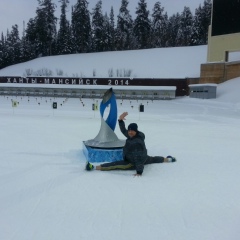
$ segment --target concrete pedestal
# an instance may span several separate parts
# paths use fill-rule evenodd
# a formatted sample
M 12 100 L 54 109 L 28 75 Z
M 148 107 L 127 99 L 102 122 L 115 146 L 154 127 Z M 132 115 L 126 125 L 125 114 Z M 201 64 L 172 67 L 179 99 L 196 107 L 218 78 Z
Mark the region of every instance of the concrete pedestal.
M 90 147 L 85 145 L 84 141 L 83 144 L 83 152 L 87 160 L 88 161 L 92 163 L 95 162 L 112 162 L 120 160 L 124 159 L 123 158 L 123 148 L 113 148 L 109 149 L 97 148 Z

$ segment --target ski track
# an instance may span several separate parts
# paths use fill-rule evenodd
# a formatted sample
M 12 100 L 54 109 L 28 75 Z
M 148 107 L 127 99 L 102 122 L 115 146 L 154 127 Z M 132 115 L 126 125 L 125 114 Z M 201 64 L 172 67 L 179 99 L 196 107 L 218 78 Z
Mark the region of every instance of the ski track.
M 174 100 L 146 103 L 144 114 L 138 113 L 138 106 L 142 101 L 125 101 L 119 107 L 119 112 L 129 111 L 127 123 L 135 121 L 146 134 L 146 144 L 150 155 L 177 155 L 177 163 L 147 165 L 141 178 L 133 177 L 134 171 L 88 172 L 84 170 L 86 160 L 81 150 L 82 141 L 95 136 L 99 129 L 99 116 L 91 111 L 92 100 L 84 100 L 89 109 L 84 114 L 79 113 L 78 99 L 65 102 L 64 106 L 53 114 L 49 108 L 48 102 L 37 107 L 40 111 L 23 108 L 27 102 L 23 98 L 21 108 L 17 108 L 14 113 L 6 106 L 10 106 L 11 99 L 1 98 L 5 106 L 0 109 L 1 121 L 0 135 L 11 143 L 0 146 L 1 157 L 0 184 L 0 209 L 1 213 L 0 224 L 0 238 L 14 240 L 40 240 L 44 239 L 73 240 L 81 239 L 85 240 L 114 239 L 142 240 L 150 237 L 153 240 L 164 239 L 169 240 L 214 239 L 223 240 L 227 239 L 236 240 L 239 206 L 239 198 L 237 181 L 239 173 L 238 155 L 239 131 L 239 113 L 236 106 L 209 101 L 184 98 Z M 9 138 L 9 132 L 14 133 L 14 139 Z M 24 144 L 30 138 L 33 143 Z M 44 141 L 38 138 L 44 134 Z M 121 136 L 118 127 L 116 133 Z M 25 127 L 27 121 L 29 126 Z

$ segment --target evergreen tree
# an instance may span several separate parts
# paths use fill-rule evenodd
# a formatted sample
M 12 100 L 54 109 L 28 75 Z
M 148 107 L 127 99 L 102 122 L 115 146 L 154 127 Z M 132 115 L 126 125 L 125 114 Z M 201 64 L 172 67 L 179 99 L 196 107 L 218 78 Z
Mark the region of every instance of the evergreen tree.
M 163 26 L 162 39 L 162 45 L 163 43 L 162 47 L 167 47 L 168 45 L 167 46 L 168 38 L 168 32 L 169 20 L 167 12 L 166 11 L 164 15 L 163 16 L 163 20 L 164 18 L 163 22 Z
M 13 63 L 13 48 L 11 46 L 11 37 L 8 29 L 7 28 L 7 32 L 5 40 L 5 50 L 3 58 L 4 56 L 4 62 L 6 65 L 7 66 L 12 65 Z
M 175 14 L 174 14 L 169 18 L 167 26 L 167 37 L 166 46 L 169 47 L 173 47 L 177 46 L 177 38 L 180 27 L 180 20 L 181 18 L 179 13 Z
M 20 62 L 21 58 L 21 41 L 18 28 L 18 25 L 14 24 L 16 25 L 12 26 L 11 36 L 12 38 L 12 44 L 11 44 L 14 50 L 13 63 L 16 64 L 19 62 Z
M 36 23 L 36 17 L 35 19 L 31 18 L 27 24 L 27 27 L 25 32 L 25 36 L 23 40 L 25 41 L 25 46 L 23 50 L 24 52 L 23 56 L 24 55 L 26 59 L 27 60 L 28 60 L 36 58 L 38 55 L 38 50 L 37 52 L 38 47 L 40 44 L 39 40 L 37 36 Z
M 104 39 L 104 18 L 102 12 L 102 2 L 103 1 L 99 0 L 93 10 L 92 16 L 93 14 L 92 21 L 92 31 L 93 37 L 92 35 L 93 41 L 93 50 L 97 52 L 105 51 L 104 50 L 105 46 Z
M 128 0 L 122 0 L 121 5 L 118 16 L 116 32 L 116 37 L 115 42 L 116 40 L 116 46 L 117 50 L 125 50 L 132 49 L 133 45 L 133 21 L 129 11 L 128 8 L 127 9 L 129 3 Z
M 24 26 L 22 39 L 21 40 L 20 47 L 21 57 L 20 62 L 23 62 L 29 60 L 28 56 L 27 49 L 28 48 L 25 34 L 25 23 L 24 21 Z
M 5 37 L 2 32 L 0 43 L 0 68 L 1 68 L 24 61 L 30 60 L 39 56 L 55 54 L 66 54 L 74 52 L 79 52 L 123 50 L 154 47 L 168 47 L 198 45 L 206 44 L 208 37 L 208 29 L 211 19 L 211 11 L 212 5 L 211 0 L 204 0 L 203 6 L 200 5 L 196 10 L 194 17 L 188 7 L 184 7 L 184 11 L 180 14 L 178 13 L 168 18 L 167 13 L 163 13 L 164 9 L 159 1 L 155 3 L 152 15 L 152 23 L 150 20 L 146 0 L 139 0 L 138 6 L 136 12 L 136 19 L 133 21 L 128 9 L 129 0 L 122 0 L 118 16 L 117 23 L 115 29 L 114 14 L 113 7 L 111 7 L 110 16 L 102 14 L 102 0 L 98 1 L 92 13 L 92 26 L 91 24 L 90 13 L 87 8 L 88 4 L 87 0 L 77 0 L 76 4 L 72 9 L 72 27 L 66 17 L 66 10 L 70 0 L 58 0 L 61 4 L 60 27 L 57 35 L 56 26 L 57 19 L 54 15 L 56 5 L 50 0 L 38 0 L 39 6 L 36 11 L 36 17 L 29 20 L 26 30 L 20 40 L 18 26 L 14 25 L 10 33 L 8 29 Z
M 74 52 L 80 53 L 83 52 L 89 52 L 91 49 L 91 28 L 90 13 L 88 9 L 88 2 L 85 0 L 78 0 L 72 11 L 72 31 L 74 48 Z
M 151 27 L 151 23 L 149 19 L 149 12 L 147 9 L 147 3 L 144 1 L 146 0 L 140 0 L 138 4 L 137 10 L 136 12 L 137 16 L 134 22 L 134 30 L 135 36 L 137 40 L 138 48 L 142 49 L 150 47 L 150 39 Z
M 31 55 L 28 53 L 30 53 L 29 49 L 30 45 L 28 43 L 26 39 L 26 36 L 23 36 L 21 41 L 21 45 L 20 49 L 21 53 L 21 60 L 19 61 L 24 62 L 32 59 L 31 58 L 29 55 Z
M 12 64 L 11 57 L 10 41 L 8 39 L 10 38 L 10 34 L 8 28 L 7 31 L 5 38 L 4 36 L 4 46 L 3 61 L 5 66 L 8 66 Z
M 110 39 L 109 46 L 111 51 L 115 50 L 115 27 L 114 12 L 113 7 L 111 7 L 110 16 Z
M 193 45 L 197 45 L 201 42 L 200 37 L 201 39 L 201 33 L 200 35 L 201 28 L 200 23 L 201 25 L 201 15 L 202 9 L 201 5 L 195 10 L 195 14 L 193 22 L 193 26 L 192 39 Z
M 4 68 L 5 67 L 4 58 L 5 48 L 5 44 L 3 32 L 2 32 L 1 36 L 0 45 L 0 69 Z
M 56 25 L 57 19 L 54 15 L 55 10 L 56 6 L 52 1 L 53 0 L 38 0 L 39 4 L 39 6 L 36 11 L 37 16 L 36 17 L 35 23 L 37 39 L 38 40 L 37 51 L 38 55 L 49 56 L 47 55 L 52 55 L 52 50 L 54 43 L 55 45 L 56 37 Z
M 111 27 L 110 20 L 107 14 L 108 13 L 106 13 L 103 18 L 103 51 L 110 51 L 111 49 L 112 40 L 111 39 Z
M 208 36 L 208 28 L 211 22 L 211 11 L 212 5 L 211 0 L 204 0 L 203 8 L 201 5 L 196 9 L 194 18 L 193 29 L 193 35 L 192 37 L 194 46 L 195 45 L 200 45 L 207 44 Z
M 180 26 L 177 37 L 177 45 L 180 46 L 188 46 L 193 45 L 192 37 L 193 27 L 193 16 L 189 7 L 184 7 L 184 9 L 181 15 L 180 24 Z
M 19 34 L 18 25 L 14 25 L 13 27 L 12 25 L 12 31 L 7 36 L 5 44 L 6 49 L 5 47 L 6 54 L 7 52 L 6 59 L 7 65 L 11 65 L 20 62 L 21 57 L 20 52 L 21 54 L 20 50 L 21 44 Z
M 72 52 L 71 45 L 71 31 L 69 22 L 66 17 L 66 10 L 69 3 L 69 0 L 60 0 L 61 6 L 61 7 L 60 26 L 57 37 L 57 54 L 69 54 Z
M 167 34 L 167 24 L 168 18 L 167 14 L 165 14 L 163 13 L 164 9 L 165 8 L 161 7 L 161 3 L 160 2 L 156 2 L 154 6 L 153 11 L 152 18 L 153 16 L 152 23 L 152 46 L 155 47 L 165 47 L 167 39 L 166 40 Z

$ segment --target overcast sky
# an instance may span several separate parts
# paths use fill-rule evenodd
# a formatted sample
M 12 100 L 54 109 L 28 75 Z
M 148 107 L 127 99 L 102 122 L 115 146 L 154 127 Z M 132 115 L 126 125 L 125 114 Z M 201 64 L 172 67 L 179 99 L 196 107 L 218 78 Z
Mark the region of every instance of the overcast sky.
M 19 31 L 21 35 L 23 28 L 23 22 L 24 20 L 26 25 L 31 17 L 32 18 L 36 16 L 36 10 L 38 6 L 38 0 L 0 0 L 0 32 L 6 34 L 7 29 L 11 30 L 13 25 L 16 24 L 19 26 Z M 194 15 L 195 10 L 200 4 L 203 5 L 204 0 L 147 0 L 147 7 L 151 14 L 154 4 L 158 1 L 160 1 L 162 6 L 169 16 L 177 12 L 181 13 L 185 6 L 189 7 Z M 111 6 L 113 6 L 115 16 L 119 15 L 118 14 L 121 3 L 121 0 L 103 0 L 103 13 L 108 12 L 109 14 Z M 129 0 L 128 8 L 133 18 L 135 18 L 135 12 L 138 5 L 139 0 Z M 88 0 L 90 6 L 87 8 L 91 11 L 93 7 L 94 7 L 98 0 Z M 59 17 L 60 13 L 60 4 L 58 0 L 54 0 L 57 6 L 56 17 Z M 77 0 L 69 0 L 70 3 L 68 9 L 70 14 L 71 6 L 76 4 Z

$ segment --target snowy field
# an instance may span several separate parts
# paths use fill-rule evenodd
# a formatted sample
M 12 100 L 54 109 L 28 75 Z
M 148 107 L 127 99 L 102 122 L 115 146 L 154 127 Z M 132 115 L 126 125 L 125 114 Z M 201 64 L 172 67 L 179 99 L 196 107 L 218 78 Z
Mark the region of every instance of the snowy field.
M 129 115 L 125 123 L 138 122 L 139 129 L 146 133 L 146 144 L 150 155 L 172 155 L 178 158 L 176 163 L 147 165 L 141 178 L 133 178 L 134 171 L 88 172 L 84 170 L 85 160 L 82 150 L 82 141 L 94 138 L 100 129 L 100 114 L 91 110 L 93 100 L 83 100 L 85 106 L 77 99 L 62 99 L 15 97 L 0 97 L 0 134 L 1 138 L 0 155 L 0 240 L 44 240 L 48 239 L 69 240 L 87 239 L 92 240 L 154 239 L 176 240 L 238 240 L 240 235 L 240 193 L 238 184 L 240 180 L 239 144 L 240 140 L 240 98 L 237 90 L 240 86 L 240 78 L 218 85 L 218 98 L 211 100 L 192 99 L 188 97 L 167 101 L 122 101 L 118 101 L 118 113 L 128 110 Z M 146 106 L 143 113 L 138 113 L 138 106 L 141 102 Z M 58 109 L 54 110 L 50 107 L 53 100 L 58 102 Z M 11 99 L 19 102 L 18 107 L 12 108 Z M 116 132 L 119 138 L 123 137 L 117 127 Z
M 130 77 L 137 78 L 175 78 L 196 77 L 200 77 L 200 65 L 206 62 L 207 56 L 207 45 L 202 46 L 166 48 L 160 48 L 140 50 L 94 53 L 78 54 L 44 57 L 39 58 L 26 62 L 10 66 L 0 70 L 0 76 L 21 76 L 26 77 L 27 70 L 34 73 L 46 69 L 51 71 L 53 76 L 58 76 L 59 72 L 62 72 L 62 77 L 109 77 L 109 71 L 113 73 L 113 77 L 123 77 L 124 72 L 131 72 Z M 239 54 L 233 58 L 235 59 L 240 58 Z
M 174 155 L 177 159 L 176 163 L 155 164 L 146 166 L 142 177 L 133 177 L 135 171 L 89 172 L 84 171 L 86 161 L 82 151 L 82 141 L 94 138 L 100 129 L 100 113 L 92 110 L 93 100 L 83 98 L 83 104 L 77 99 L 59 99 L 0 96 L 0 240 L 160 240 L 239 240 L 240 232 L 240 193 L 239 189 L 240 175 L 240 144 L 240 77 L 218 85 L 216 99 L 205 100 L 182 97 L 167 101 L 117 101 L 119 115 L 124 111 L 130 112 L 125 124 L 136 122 L 145 135 L 149 155 Z M 158 76 L 163 77 L 168 73 L 173 77 L 185 75 L 199 76 L 200 64 L 187 54 L 191 52 L 191 56 L 204 56 L 207 46 L 192 48 L 184 56 L 188 61 L 183 60 L 187 66 L 182 74 L 182 65 L 176 65 L 175 73 L 171 71 L 166 60 L 165 67 L 158 70 Z M 21 64 L 0 70 L 0 75 L 21 74 Z M 170 49 L 168 57 L 175 61 L 175 55 L 179 58 L 178 54 Z M 139 68 L 139 77 L 143 68 L 135 62 L 134 73 Z M 143 114 L 138 112 L 138 107 L 141 103 L 145 105 Z M 124 138 L 117 126 L 115 131 L 120 140 Z M 52 101 L 58 102 L 58 109 L 52 110 Z M 19 102 L 18 107 L 12 108 L 12 100 Z M 100 64 L 106 62 L 103 57 Z M 35 69 L 41 68 L 36 63 Z M 66 66 L 71 63 L 66 60 Z M 94 68 L 91 64 L 89 71 Z M 170 57 L 170 52 L 175 53 Z M 197 52 L 203 51 L 202 55 Z

